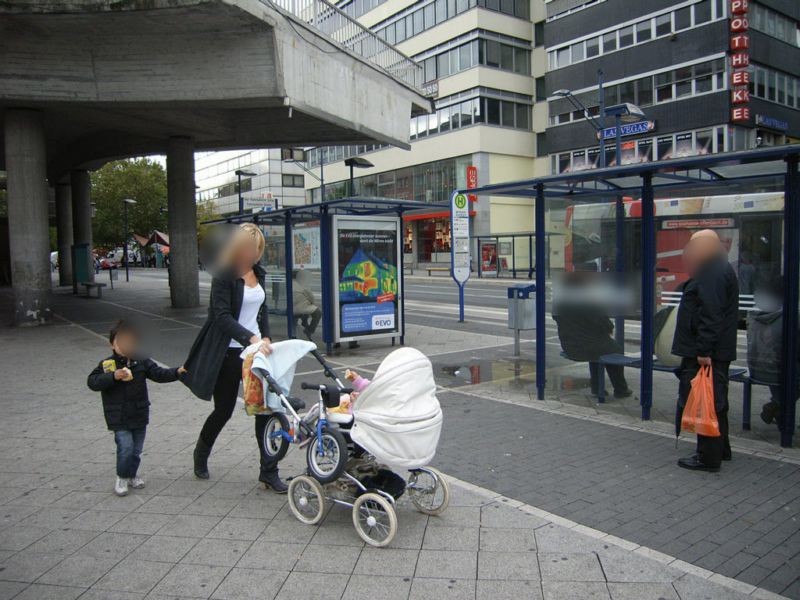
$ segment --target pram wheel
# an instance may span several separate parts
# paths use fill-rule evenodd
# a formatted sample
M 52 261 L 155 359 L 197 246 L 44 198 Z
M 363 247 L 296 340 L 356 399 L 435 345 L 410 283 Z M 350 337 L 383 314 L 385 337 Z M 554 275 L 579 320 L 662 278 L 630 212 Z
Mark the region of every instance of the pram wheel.
M 354 526 L 358 534 L 364 541 L 372 546 L 381 547 L 388 545 L 393 539 L 397 530 L 397 519 L 394 507 L 388 500 L 379 494 L 370 491 L 359 496 L 353 504 L 352 514 Z
M 430 515 L 439 515 L 446 509 L 449 503 L 449 487 L 441 472 L 431 467 L 426 467 L 412 470 L 406 489 L 412 502 L 420 512 Z
M 338 430 L 324 428 L 320 437 L 313 440 L 307 445 L 307 465 L 310 475 L 323 484 L 331 483 L 339 478 L 343 473 L 348 457 L 346 440 Z
M 268 458 L 276 460 L 281 460 L 287 453 L 289 446 L 289 441 L 280 433 L 289 431 L 290 425 L 287 417 L 281 413 L 272 413 L 269 417 L 264 430 L 263 439 L 264 453 Z
M 326 506 L 323 488 L 318 481 L 305 475 L 301 475 L 291 480 L 288 490 L 288 502 L 293 515 L 301 522 L 308 525 L 314 525 L 320 522 L 324 515 Z

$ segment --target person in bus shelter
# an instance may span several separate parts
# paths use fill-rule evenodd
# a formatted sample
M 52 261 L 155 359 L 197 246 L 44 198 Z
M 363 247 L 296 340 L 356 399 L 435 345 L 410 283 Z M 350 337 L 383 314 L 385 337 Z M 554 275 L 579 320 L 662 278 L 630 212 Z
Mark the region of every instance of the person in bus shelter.
M 739 288 L 735 271 L 729 263 L 725 249 L 716 233 L 711 230 L 702 230 L 694 233 L 684 249 L 683 260 L 690 279 L 685 283 L 678 311 L 676 328 L 672 353 L 683 358 L 678 372 L 680 380 L 678 406 L 679 412 L 685 407 L 692 381 L 702 366 L 711 366 L 713 371 L 714 400 L 721 437 L 712 437 L 697 435 L 696 453 L 689 457 L 679 459 L 678 465 L 686 469 L 716 472 L 720 469 L 721 461 L 732 459 L 728 431 L 728 405 L 729 365 L 736 357 Z

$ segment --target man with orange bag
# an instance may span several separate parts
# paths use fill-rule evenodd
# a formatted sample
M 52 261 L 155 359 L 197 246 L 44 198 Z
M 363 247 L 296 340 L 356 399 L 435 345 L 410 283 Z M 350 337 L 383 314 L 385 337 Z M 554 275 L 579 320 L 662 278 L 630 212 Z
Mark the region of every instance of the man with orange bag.
M 679 459 L 678 465 L 686 469 L 715 472 L 720 469 L 721 461 L 732 459 L 728 433 L 728 375 L 730 363 L 736 359 L 739 286 L 735 272 L 727 260 L 727 253 L 715 231 L 702 229 L 693 235 L 684 250 L 684 262 L 690 277 L 684 286 L 678 313 L 672 352 L 682 358 L 679 374 L 680 381 L 678 406 L 679 414 L 683 410 L 691 389 L 691 383 L 702 366 L 711 366 L 713 373 L 714 403 L 721 435 L 716 438 L 697 434 L 697 453 L 687 458 Z

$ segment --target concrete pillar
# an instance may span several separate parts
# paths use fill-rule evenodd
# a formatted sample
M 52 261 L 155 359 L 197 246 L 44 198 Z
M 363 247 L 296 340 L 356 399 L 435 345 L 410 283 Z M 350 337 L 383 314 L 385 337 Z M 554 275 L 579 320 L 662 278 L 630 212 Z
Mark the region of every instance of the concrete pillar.
M 167 156 L 168 214 L 168 232 L 170 240 L 169 269 L 171 303 L 174 308 L 191 308 L 199 305 L 199 282 L 197 236 L 193 145 L 191 139 L 183 137 L 174 137 L 169 140 Z
M 14 322 L 19 325 L 41 324 L 50 319 L 49 297 L 51 286 L 51 270 L 49 256 L 48 193 L 46 175 L 46 144 L 41 112 L 22 109 L 7 109 L 5 113 L 5 162 L 7 174 L 7 188 L 11 273 L 15 304 Z
M 55 197 L 59 274 L 59 286 L 72 286 L 72 264 L 71 247 L 73 243 L 73 230 L 72 207 L 71 189 L 69 181 L 61 181 L 56 186 Z
M 87 280 L 93 283 L 95 275 L 94 267 L 91 263 L 91 250 L 93 249 L 92 232 L 91 182 L 88 171 L 82 170 L 74 170 L 70 175 L 72 206 L 73 238 L 73 244 L 88 244 L 90 250 Z

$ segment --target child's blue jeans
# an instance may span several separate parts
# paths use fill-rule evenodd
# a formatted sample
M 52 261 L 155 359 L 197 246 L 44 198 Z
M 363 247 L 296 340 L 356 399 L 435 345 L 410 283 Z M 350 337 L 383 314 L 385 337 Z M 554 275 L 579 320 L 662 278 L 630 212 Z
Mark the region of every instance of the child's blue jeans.
M 116 468 L 118 477 L 128 479 L 135 477 L 137 474 L 146 433 L 146 428 L 142 428 L 131 430 L 121 430 L 115 431 L 115 440 L 117 447 L 117 464 Z

